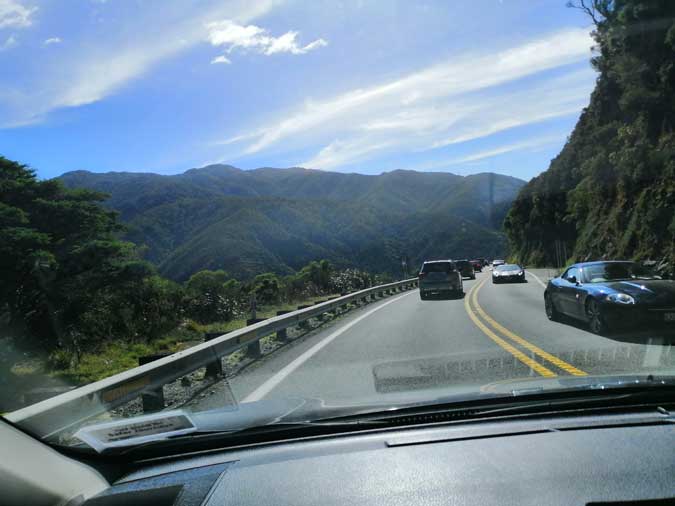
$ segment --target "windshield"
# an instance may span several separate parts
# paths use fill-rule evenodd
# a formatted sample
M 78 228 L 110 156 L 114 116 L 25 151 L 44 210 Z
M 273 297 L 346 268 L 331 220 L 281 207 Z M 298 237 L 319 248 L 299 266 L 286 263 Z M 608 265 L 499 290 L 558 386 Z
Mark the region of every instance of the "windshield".
M 636 263 L 625 262 L 617 263 L 619 262 L 610 263 L 605 263 L 590 265 L 583 270 L 583 275 L 586 282 L 593 283 L 599 283 L 607 281 L 633 280 L 634 279 L 642 280 L 661 279 L 653 270 Z
M 496 270 L 501 272 L 506 271 L 520 271 L 521 267 L 517 265 L 507 264 L 503 265 L 501 265 L 496 268 Z
M 675 205 L 673 194 L 675 139 L 675 2 L 575 0 L 379 1 L 202 0 L 198 1 L 0 0 L 0 416 L 50 444 L 100 451 L 208 431 L 227 431 L 387 409 L 561 390 L 624 379 L 675 375 Z

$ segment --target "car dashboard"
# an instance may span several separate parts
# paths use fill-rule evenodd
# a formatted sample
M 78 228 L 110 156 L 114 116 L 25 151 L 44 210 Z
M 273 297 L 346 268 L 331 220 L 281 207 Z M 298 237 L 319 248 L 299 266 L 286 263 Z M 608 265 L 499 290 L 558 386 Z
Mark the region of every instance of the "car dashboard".
M 587 416 L 447 425 L 352 434 L 291 441 L 140 462 L 110 488 L 85 502 L 87 506 L 145 505 L 166 506 L 225 506 L 341 505 L 444 504 L 481 505 L 499 504 L 530 505 L 641 504 L 637 501 L 662 501 L 648 504 L 675 504 L 675 428 L 673 417 L 655 410 L 648 413 L 635 413 L 612 416 Z

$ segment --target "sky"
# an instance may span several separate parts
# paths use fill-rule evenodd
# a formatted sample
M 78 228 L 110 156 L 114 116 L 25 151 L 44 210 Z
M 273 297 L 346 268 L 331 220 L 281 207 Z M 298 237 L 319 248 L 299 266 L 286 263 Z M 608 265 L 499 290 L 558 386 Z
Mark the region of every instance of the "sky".
M 592 55 L 591 22 L 578 10 L 565 7 L 566 0 L 400 0 L 0 0 L 0 155 L 32 166 L 40 178 L 51 178 L 72 170 L 153 172 L 170 175 L 214 163 L 227 163 L 243 169 L 298 166 L 321 170 L 375 174 L 393 170 L 444 171 L 462 175 L 490 171 L 528 180 L 544 170 L 564 145 L 589 97 L 597 77 L 588 60 Z

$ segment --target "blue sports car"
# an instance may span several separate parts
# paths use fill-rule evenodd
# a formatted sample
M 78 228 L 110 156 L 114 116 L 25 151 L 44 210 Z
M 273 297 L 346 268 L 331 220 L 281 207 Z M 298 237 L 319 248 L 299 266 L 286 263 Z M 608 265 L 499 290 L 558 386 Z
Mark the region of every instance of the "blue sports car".
M 551 320 L 559 320 L 562 314 L 588 323 L 591 331 L 597 334 L 602 334 L 614 329 L 624 328 L 633 325 L 643 325 L 660 324 L 675 327 L 675 281 L 662 279 L 640 264 L 626 261 L 600 261 L 574 264 L 558 277 L 549 280 L 544 296 L 547 317 Z

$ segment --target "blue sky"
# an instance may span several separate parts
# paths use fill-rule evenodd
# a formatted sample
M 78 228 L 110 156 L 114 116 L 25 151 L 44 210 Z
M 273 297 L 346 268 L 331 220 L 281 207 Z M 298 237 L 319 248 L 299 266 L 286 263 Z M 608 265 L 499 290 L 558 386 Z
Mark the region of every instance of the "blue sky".
M 212 163 L 228 163 L 242 168 L 299 166 L 342 172 L 378 173 L 398 169 L 445 171 L 461 174 L 491 171 L 528 179 L 543 171 L 561 148 L 587 102 L 596 77 L 588 62 L 591 55 L 590 22 L 578 10 L 565 8 L 565 0 L 475 0 L 471 1 L 321 0 L 0 0 L 0 155 L 32 165 L 43 179 L 72 170 L 153 172 L 171 174 Z

